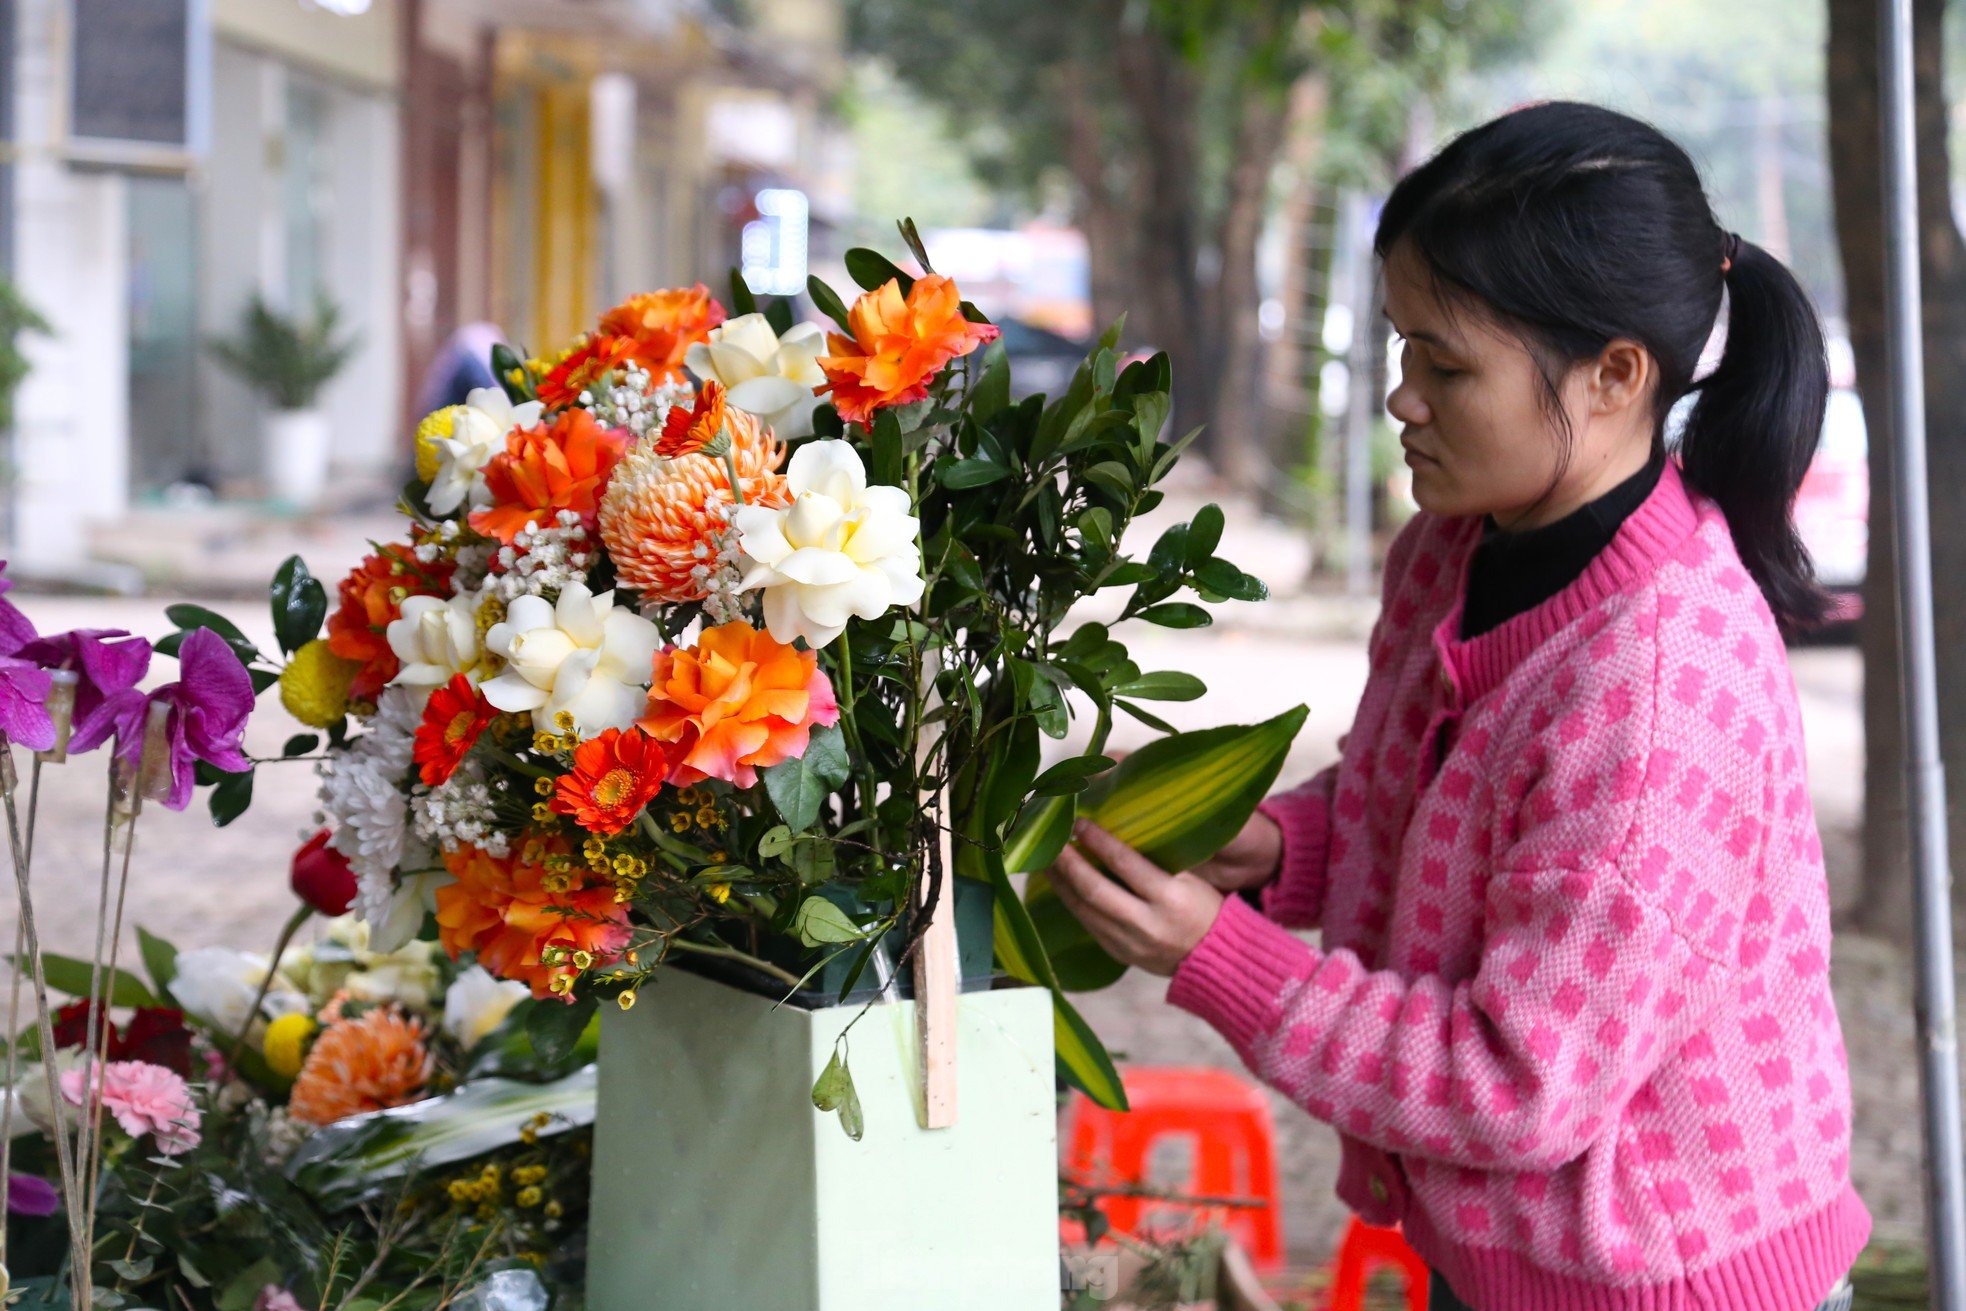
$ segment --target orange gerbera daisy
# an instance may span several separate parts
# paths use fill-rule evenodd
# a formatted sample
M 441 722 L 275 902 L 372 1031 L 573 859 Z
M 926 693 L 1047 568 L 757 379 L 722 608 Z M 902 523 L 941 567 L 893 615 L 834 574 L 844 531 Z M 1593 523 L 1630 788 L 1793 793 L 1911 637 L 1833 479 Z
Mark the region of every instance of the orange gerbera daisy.
M 559 777 L 550 807 L 554 812 L 572 817 L 584 830 L 612 836 L 630 825 L 661 788 L 673 765 L 664 745 L 636 727 L 625 730 L 611 728 L 579 745 L 575 753 L 572 773 Z
M 662 434 L 654 442 L 656 454 L 672 459 L 700 452 L 726 429 L 726 404 L 724 387 L 715 380 L 706 380 L 691 407 L 675 406 L 669 411 Z
M 732 501 L 727 461 L 700 453 L 668 459 L 650 442 L 632 449 L 614 473 L 601 503 L 598 528 L 623 586 L 635 588 L 652 600 L 674 603 L 701 600 L 706 594 L 703 576 L 693 572 L 716 554 L 710 537 L 724 529 Z M 744 499 L 747 504 L 783 506 L 789 500 L 783 476 L 776 472 L 785 460 L 784 446 L 751 414 L 729 407 L 723 424 L 732 441 L 730 456 L 736 467 Z
M 550 409 L 562 409 L 575 403 L 583 392 L 596 385 L 609 374 L 620 370 L 637 360 L 638 348 L 633 338 L 603 334 L 585 336 L 541 377 L 536 386 L 537 397 Z
M 445 686 L 435 689 L 425 707 L 423 718 L 413 736 L 413 759 L 420 768 L 420 776 L 425 786 L 436 787 L 448 781 L 496 713 L 466 674 L 458 673 Z
M 487 463 L 485 475 L 493 504 L 470 514 L 470 526 L 509 545 L 529 521 L 543 528 L 552 525 L 559 511 L 571 510 L 591 527 L 609 476 L 628 448 L 632 436 L 625 430 L 601 427 L 586 409 L 568 410 L 535 427 L 516 429 L 507 436 L 507 449 Z
M 479 963 L 496 976 L 526 983 L 536 998 L 552 997 L 555 977 L 571 978 L 580 971 L 570 963 L 549 965 L 541 958 L 548 947 L 589 954 L 597 964 L 613 962 L 630 940 L 626 905 L 617 903 L 611 885 L 588 886 L 580 871 L 550 877 L 544 866 L 527 860 L 523 853 L 498 858 L 468 843 L 445 855 L 445 864 L 457 881 L 437 890 L 435 896 L 441 946 L 455 959 L 467 951 L 475 952 Z M 549 891 L 548 877 L 566 881 L 565 891 Z M 554 843 L 555 854 L 564 852 L 563 844 Z
M 682 379 L 684 359 L 690 345 L 707 340 L 709 331 L 724 321 L 726 312 L 702 283 L 689 287 L 640 294 L 607 312 L 600 321 L 601 332 L 632 339 L 635 345 L 634 360 L 649 371 L 654 385 Z
M 852 336 L 828 333 L 829 354 L 817 361 L 829 381 L 820 391 L 830 390 L 836 408 L 843 419 L 870 426 L 877 410 L 924 399 L 930 382 L 948 362 L 998 338 L 1000 330 L 994 325 L 969 322 L 962 314 L 961 297 L 952 279 L 931 273 L 915 281 L 904 297 L 896 278 L 859 297 L 848 314 Z
M 805 754 L 811 727 L 836 724 L 840 715 L 829 678 L 817 667 L 817 654 L 785 644 L 739 620 L 704 630 L 694 648 L 656 653 L 646 715 L 637 723 L 654 737 L 676 745 L 676 761 L 670 780 L 682 787 L 706 778 L 718 778 L 746 788 L 756 783 L 756 770 Z
M 339 584 L 339 605 L 327 621 L 327 641 L 330 652 L 360 665 L 349 687 L 350 698 L 372 702 L 399 670 L 401 664 L 386 640 L 386 626 L 400 617 L 402 602 L 412 595 L 447 596 L 454 564 L 444 559 L 425 564 L 417 560 L 408 544 L 384 545 L 377 554 L 369 556 Z
M 310 1125 L 327 1125 L 354 1115 L 413 1102 L 428 1082 L 435 1067 L 421 1022 L 389 1007 L 379 1007 L 356 1018 L 335 1020 L 316 1038 L 293 1084 L 287 1110 L 293 1119 Z

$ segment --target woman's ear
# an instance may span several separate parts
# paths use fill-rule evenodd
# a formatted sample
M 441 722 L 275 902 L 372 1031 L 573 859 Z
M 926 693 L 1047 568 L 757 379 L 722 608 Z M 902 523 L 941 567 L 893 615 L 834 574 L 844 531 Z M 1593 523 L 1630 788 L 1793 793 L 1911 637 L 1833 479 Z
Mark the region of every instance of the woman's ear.
M 1656 381 L 1656 366 L 1649 352 L 1635 341 L 1621 338 L 1611 341 L 1587 367 L 1590 408 L 1594 414 L 1610 416 L 1648 405 L 1650 392 Z

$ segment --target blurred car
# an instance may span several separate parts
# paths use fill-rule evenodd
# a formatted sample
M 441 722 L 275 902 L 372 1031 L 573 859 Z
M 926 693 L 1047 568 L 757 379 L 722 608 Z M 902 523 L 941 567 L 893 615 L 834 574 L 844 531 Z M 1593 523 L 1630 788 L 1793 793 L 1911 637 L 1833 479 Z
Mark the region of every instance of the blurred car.
M 1001 340 L 1010 362 L 1013 398 L 1019 400 L 1036 392 L 1056 397 L 1068 387 L 1076 369 L 1090 350 L 1091 345 L 1014 318 L 996 320 L 1002 334 Z
M 1849 623 L 1862 614 L 1861 591 L 1867 568 L 1868 544 L 1869 473 L 1866 424 L 1860 399 L 1854 389 L 1838 387 L 1831 390 L 1818 451 L 1799 489 L 1793 513 L 1797 530 L 1814 563 L 1818 580 L 1833 596 L 1832 622 Z

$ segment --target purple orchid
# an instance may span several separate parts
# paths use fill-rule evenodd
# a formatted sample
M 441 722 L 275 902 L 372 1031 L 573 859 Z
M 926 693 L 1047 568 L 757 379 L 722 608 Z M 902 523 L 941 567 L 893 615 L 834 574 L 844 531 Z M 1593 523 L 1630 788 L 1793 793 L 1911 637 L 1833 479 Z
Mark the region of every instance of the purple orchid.
M 5 740 L 33 750 L 45 750 L 53 747 L 56 740 L 56 729 L 46 704 L 52 683 L 50 673 L 33 662 L 12 656 L 0 656 L 0 734 Z
M 12 602 L 4 600 L 4 595 L 14 584 L 4 576 L 6 561 L 0 561 L 0 655 L 13 655 L 23 646 L 36 638 L 37 634 L 33 624 Z
M 36 1176 L 21 1174 L 9 1174 L 7 1210 L 8 1214 L 32 1217 L 45 1217 L 53 1214 L 60 1208 L 60 1199 L 56 1188 L 46 1180 Z
M 246 724 L 256 700 L 249 675 L 229 643 L 207 628 L 188 631 L 178 651 L 181 678 L 150 693 L 148 704 L 166 704 L 170 709 L 166 729 L 170 785 L 162 803 L 173 810 L 185 810 L 193 793 L 195 761 L 202 760 L 226 772 L 242 772 L 253 765 L 240 749 Z M 118 755 L 131 768 L 141 765 L 144 733 L 140 727 L 119 737 Z
M 88 752 L 114 736 L 126 741 L 141 737 L 149 698 L 137 686 L 147 673 L 152 654 L 150 642 L 121 630 L 82 629 L 37 639 L 20 648 L 18 655 L 45 668 L 72 670 L 78 674 L 69 751 Z

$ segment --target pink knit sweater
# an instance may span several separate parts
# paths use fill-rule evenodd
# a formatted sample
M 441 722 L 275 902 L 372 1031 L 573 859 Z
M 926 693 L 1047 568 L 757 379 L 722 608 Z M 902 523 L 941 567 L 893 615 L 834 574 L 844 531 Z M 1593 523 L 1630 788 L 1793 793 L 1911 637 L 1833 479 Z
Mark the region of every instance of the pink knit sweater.
M 1259 1076 L 1341 1133 L 1340 1197 L 1371 1223 L 1402 1223 L 1409 1241 L 1479 1311 L 1809 1311 L 1849 1267 L 1869 1235 L 1870 1217 L 1851 1187 L 1847 1058 L 1829 988 L 1830 928 L 1822 854 L 1807 787 L 1796 693 L 1771 612 L 1741 564 L 1722 514 L 1669 464 L 1656 489 L 1579 578 L 1555 596 L 1472 640 L 1458 640 L 1461 596 L 1480 521 L 1419 516 L 1393 545 L 1364 695 L 1338 764 L 1263 806 L 1284 829 L 1283 865 L 1259 912 L 1235 896 L 1171 980 L 1168 1000 L 1211 1021 Z M 1286 928 L 1320 928 L 1321 949 Z

